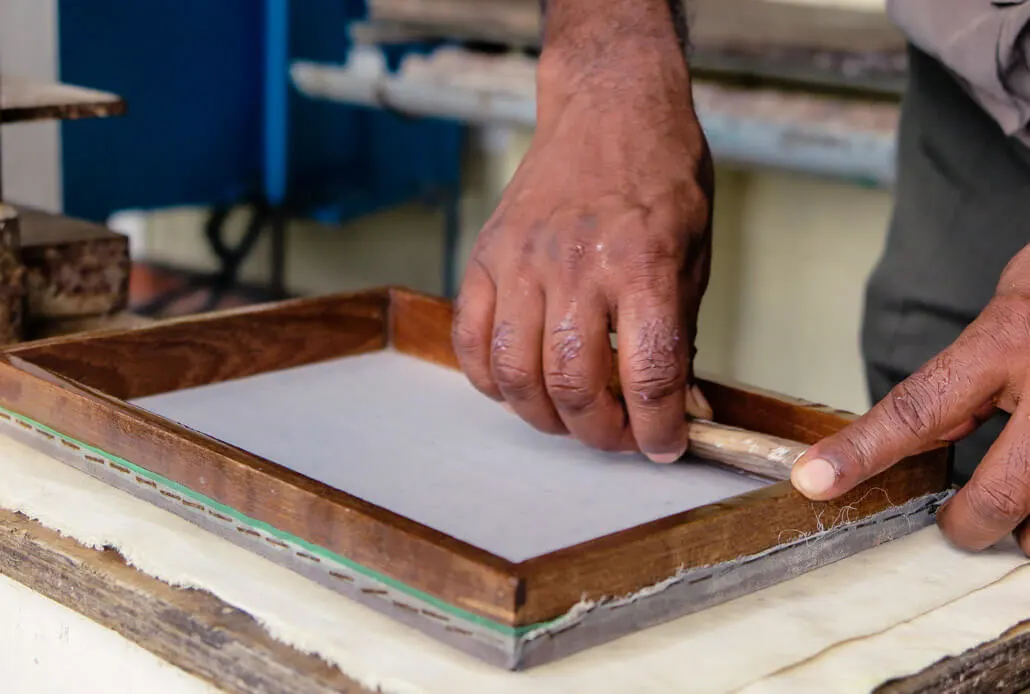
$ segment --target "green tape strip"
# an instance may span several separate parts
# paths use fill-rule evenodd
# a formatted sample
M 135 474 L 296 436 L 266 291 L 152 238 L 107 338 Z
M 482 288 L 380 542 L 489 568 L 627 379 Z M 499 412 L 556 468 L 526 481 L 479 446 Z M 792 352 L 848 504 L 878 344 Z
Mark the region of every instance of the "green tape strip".
M 182 495 L 216 510 L 249 528 L 262 531 L 282 541 L 294 544 L 319 557 L 341 565 L 434 607 L 455 617 L 507 636 L 519 637 L 530 631 L 553 624 L 556 620 L 530 625 L 515 627 L 499 623 L 477 614 L 469 612 L 357 563 L 330 550 L 278 529 L 262 521 L 251 518 L 228 506 L 131 462 L 66 435 L 46 425 L 0 406 L 0 411 L 39 429 L 131 470 L 142 477 L 173 490 Z

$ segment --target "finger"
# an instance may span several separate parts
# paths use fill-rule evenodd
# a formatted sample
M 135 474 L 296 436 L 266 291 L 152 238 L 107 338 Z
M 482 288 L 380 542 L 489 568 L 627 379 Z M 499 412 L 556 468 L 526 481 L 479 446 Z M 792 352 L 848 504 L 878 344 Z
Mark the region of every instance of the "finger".
M 548 296 L 546 325 L 548 330 L 544 352 L 544 374 L 548 395 L 565 426 L 573 436 L 588 446 L 607 451 L 632 451 L 635 446 L 624 407 L 608 387 L 613 360 L 608 328 L 608 301 L 599 294 L 584 301 L 578 301 L 559 292 Z
M 455 313 L 452 324 L 452 344 L 460 367 L 475 388 L 492 399 L 501 400 L 502 396 L 492 376 L 490 362 L 490 348 L 496 302 L 496 288 L 492 279 L 479 260 L 474 257 L 470 261 L 458 296 L 455 303 Z
M 679 281 L 674 265 L 666 269 L 656 269 L 645 284 L 633 286 L 618 299 L 618 331 L 619 372 L 623 394 L 634 437 L 640 449 L 654 462 L 669 463 L 678 460 L 686 452 L 688 443 L 685 410 L 687 387 L 689 338 L 685 333 L 684 306 L 680 298 Z
M 979 408 L 1004 386 L 1005 378 L 1004 364 L 996 354 L 995 343 L 974 336 L 960 339 L 910 377 L 899 384 L 867 413 L 836 434 L 817 443 L 794 465 L 791 478 L 795 487 L 810 499 L 823 500 L 836 497 L 909 455 L 924 449 L 966 423 Z
M 491 349 L 491 374 L 503 398 L 515 413 L 535 428 L 548 434 L 564 434 L 568 432 L 550 400 L 544 383 L 542 359 L 545 310 L 545 297 L 538 284 L 519 278 L 501 287 L 497 304 Z
M 938 523 L 947 538 L 959 548 L 976 551 L 988 548 L 1013 531 L 1030 515 L 1030 398 L 1024 398 L 1014 414 L 969 481 L 938 513 Z
M 685 327 L 689 336 L 689 345 L 687 371 L 687 388 L 686 412 L 690 417 L 711 420 L 714 415 L 711 407 L 703 393 L 695 382 L 695 362 L 697 351 L 696 345 L 697 329 L 701 301 L 708 284 L 710 271 L 710 254 L 704 245 L 701 250 L 703 255 L 700 262 L 694 264 L 694 277 L 693 284 L 694 292 L 688 295 L 686 299 L 687 309 Z
M 979 407 L 974 410 L 966 420 L 943 436 L 942 440 L 948 442 L 954 442 L 962 439 L 977 431 L 980 427 L 994 416 L 998 409 L 992 399 L 984 403 Z
M 689 387 L 687 392 L 686 413 L 693 418 L 711 420 L 714 415 L 711 407 L 700 388 L 696 384 Z
M 939 440 L 933 440 L 923 444 L 923 446 L 908 453 L 909 456 L 921 454 L 939 447 L 944 444 L 956 442 L 974 433 L 996 413 L 998 408 L 994 404 L 992 399 L 974 410 L 972 414 L 958 426 L 944 434 Z

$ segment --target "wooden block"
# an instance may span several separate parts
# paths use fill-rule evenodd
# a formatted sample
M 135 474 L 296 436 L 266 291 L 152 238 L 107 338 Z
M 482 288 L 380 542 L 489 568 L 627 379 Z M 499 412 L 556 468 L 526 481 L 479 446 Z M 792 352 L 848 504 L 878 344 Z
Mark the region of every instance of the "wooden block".
M 285 694 L 336 694 L 340 692 L 369 692 L 318 657 L 302 653 L 277 641 L 251 616 L 206 592 L 170 586 L 129 566 L 116 551 L 90 549 L 17 513 L 0 510 L 0 573 L 114 631 L 171 664 L 204 679 L 223 691 L 235 694 L 274 692 Z
M 539 435 L 482 397 L 454 370 L 449 303 L 400 289 L 286 302 L 169 321 L 138 329 L 47 340 L 8 349 L 0 364 L 0 427 L 72 466 L 182 516 L 231 541 L 490 663 L 509 668 L 528 668 L 788 578 L 925 526 L 948 486 L 948 450 L 942 447 L 908 459 L 835 501 L 818 503 L 805 499 L 786 482 L 757 481 L 692 459 L 676 466 L 655 466 L 638 457 L 609 458 L 564 439 Z M 852 416 L 780 396 L 713 381 L 700 382 L 718 424 L 809 444 L 846 426 Z M 714 498 L 696 505 L 680 497 L 699 494 Z
M 0 122 L 7 123 L 46 120 L 66 120 L 115 116 L 124 114 L 126 108 L 125 101 L 111 93 L 69 85 L 48 83 L 12 75 L 5 74 L 0 77 Z
M 20 218 L 17 210 L 11 206 L 0 202 L 0 345 L 8 345 L 21 341 L 23 334 L 25 290 L 26 273 L 19 256 L 20 232 Z
M 128 238 L 101 225 L 21 206 L 19 210 L 21 225 L 21 258 L 27 270 L 27 321 L 34 323 L 54 319 L 78 318 L 116 313 L 127 307 L 130 270 L 130 255 Z

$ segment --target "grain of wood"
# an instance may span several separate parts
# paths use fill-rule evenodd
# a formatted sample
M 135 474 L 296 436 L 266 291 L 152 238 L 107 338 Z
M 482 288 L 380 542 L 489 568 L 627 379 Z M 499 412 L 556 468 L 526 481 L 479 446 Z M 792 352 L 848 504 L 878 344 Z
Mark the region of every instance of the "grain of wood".
M 0 510 L 0 573 L 114 631 L 175 666 L 233 694 L 334 694 L 367 691 L 339 670 L 315 656 L 299 652 L 273 639 L 252 617 L 206 592 L 171 587 L 128 566 L 117 552 L 92 550 L 11 511 Z
M 21 259 L 26 268 L 27 297 L 26 322 L 33 323 L 54 319 L 65 319 L 104 315 L 122 311 L 128 304 L 130 265 L 130 252 L 128 238 L 101 225 L 24 206 L 17 206 L 21 227 Z
M 24 311 L 26 272 L 20 256 L 21 235 L 19 214 L 15 208 L 0 201 L 0 346 L 18 343 L 24 335 Z
M 1030 621 L 1024 621 L 1008 630 L 998 638 L 953 657 L 946 658 L 911 676 L 885 682 L 875 690 L 873 694 L 979 694 L 985 692 L 1000 694 L 1018 694 L 1030 691 Z

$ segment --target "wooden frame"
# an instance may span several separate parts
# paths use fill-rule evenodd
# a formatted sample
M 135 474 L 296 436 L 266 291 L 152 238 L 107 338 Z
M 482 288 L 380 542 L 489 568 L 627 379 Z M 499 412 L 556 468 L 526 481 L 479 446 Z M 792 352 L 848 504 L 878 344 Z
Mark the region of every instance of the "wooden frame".
M 510 667 L 522 667 L 559 657 L 633 629 L 627 627 L 564 642 L 531 638 L 559 633 L 563 617 L 578 603 L 631 595 L 691 570 L 731 567 L 730 575 L 746 576 L 745 565 L 781 546 L 784 528 L 815 538 L 833 531 L 820 520 L 845 514 L 855 530 L 881 517 L 887 522 L 911 506 L 904 528 L 913 529 L 931 517 L 935 498 L 948 487 L 949 450 L 942 447 L 906 460 L 834 502 L 810 503 L 785 482 L 518 563 L 508 561 L 251 454 L 129 405 L 125 400 L 388 348 L 451 367 L 457 366 L 450 344 L 451 307 L 446 302 L 401 289 L 383 289 L 342 296 L 300 300 L 162 322 L 145 328 L 47 340 L 10 348 L 0 366 L 0 425 L 9 432 L 86 471 L 156 503 L 480 657 Z M 846 425 L 851 415 L 756 390 L 708 380 L 701 384 L 720 422 L 810 444 Z M 834 559 L 828 556 L 756 579 L 692 604 L 690 609 L 673 606 L 646 622 L 653 623 L 776 582 Z M 899 527 L 868 535 L 870 545 L 908 531 Z

